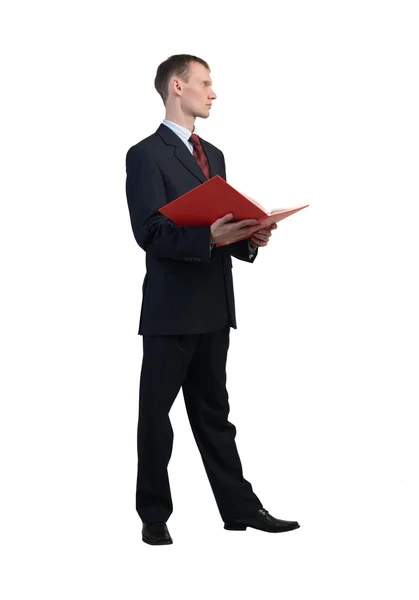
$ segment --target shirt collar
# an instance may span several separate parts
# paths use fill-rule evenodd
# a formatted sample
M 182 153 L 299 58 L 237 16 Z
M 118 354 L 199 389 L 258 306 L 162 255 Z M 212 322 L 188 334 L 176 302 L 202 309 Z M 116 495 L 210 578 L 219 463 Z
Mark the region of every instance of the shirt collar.
M 189 129 L 178 124 L 166 119 L 164 119 L 162 123 L 171 129 L 180 136 L 183 141 L 188 141 L 191 135 L 191 131 Z M 193 134 L 197 135 L 197 132 L 196 125 L 194 125 Z

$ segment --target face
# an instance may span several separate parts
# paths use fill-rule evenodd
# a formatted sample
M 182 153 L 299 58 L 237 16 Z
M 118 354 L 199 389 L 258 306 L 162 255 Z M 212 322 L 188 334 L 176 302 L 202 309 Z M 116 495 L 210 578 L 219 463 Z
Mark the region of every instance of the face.
M 188 84 L 179 79 L 176 83 L 182 91 L 180 99 L 182 110 L 185 114 L 195 117 L 207 118 L 209 116 L 212 102 L 217 97 L 212 88 L 212 81 L 208 71 L 202 64 L 192 61 L 189 65 L 189 79 Z

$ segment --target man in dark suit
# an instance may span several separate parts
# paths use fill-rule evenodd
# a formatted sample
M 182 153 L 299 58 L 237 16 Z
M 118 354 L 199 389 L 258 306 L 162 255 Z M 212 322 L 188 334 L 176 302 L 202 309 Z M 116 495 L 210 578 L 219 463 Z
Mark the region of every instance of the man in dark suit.
M 230 327 L 236 328 L 231 256 L 253 264 L 260 246 L 266 246 L 273 228 L 261 230 L 254 219 L 232 223 L 232 215 L 224 215 L 209 227 L 180 227 L 158 212 L 159 208 L 216 175 L 226 178 L 224 155 L 218 148 L 197 136 L 194 125 L 196 117 L 207 118 L 214 98 L 208 63 L 192 55 L 174 55 L 158 67 L 154 85 L 165 103 L 166 118 L 154 133 L 129 149 L 126 159 L 126 190 L 131 223 L 136 241 L 146 254 L 146 272 L 142 289 L 143 297 L 138 334 L 143 335 L 143 359 L 141 373 L 138 430 L 138 462 L 136 509 L 143 523 L 142 540 L 150 544 L 169 544 L 173 542 L 166 523 L 173 510 L 167 470 L 172 450 L 173 432 L 169 417 L 170 408 L 182 387 L 188 417 L 225 529 L 244 530 L 249 527 L 272 532 L 285 531 L 299 527 L 298 522 L 276 519 L 267 512 L 244 476 L 235 441 L 236 429 L 228 420 L 229 408 L 225 371 Z M 252 235 L 247 240 L 235 241 L 247 233 Z M 214 247 L 217 242 L 228 242 L 225 246 Z

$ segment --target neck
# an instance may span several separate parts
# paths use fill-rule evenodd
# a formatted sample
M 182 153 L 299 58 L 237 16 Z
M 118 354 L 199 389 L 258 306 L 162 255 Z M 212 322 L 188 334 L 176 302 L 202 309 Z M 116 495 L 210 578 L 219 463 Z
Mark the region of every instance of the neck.
M 190 115 L 186 115 L 183 113 L 172 109 L 166 108 L 165 120 L 166 119 L 186 128 L 192 133 L 194 129 L 195 121 L 196 117 Z

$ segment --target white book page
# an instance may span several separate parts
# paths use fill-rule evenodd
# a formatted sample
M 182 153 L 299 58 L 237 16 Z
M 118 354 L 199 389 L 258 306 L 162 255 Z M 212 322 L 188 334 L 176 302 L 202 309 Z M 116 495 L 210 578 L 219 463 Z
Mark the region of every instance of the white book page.
M 286 210 L 291 210 L 291 208 L 274 208 L 276 209 L 272 209 L 269 214 L 271 215 L 272 214 L 279 212 L 288 211 Z
M 254 199 L 246 195 L 244 196 L 263 210 L 263 211 L 269 215 L 288 210 L 291 210 L 288 208 L 275 208 L 268 212 L 262 204 L 258 202 Z
M 247 196 L 243 194 L 246 198 L 252 202 L 260 208 L 266 213 L 268 212 L 263 205 L 258 202 L 252 198 Z
M 285 211 L 298 209 L 300 208 L 304 208 L 309 205 L 308 204 L 306 205 L 302 205 L 286 208 L 278 208 L 274 209 L 269 213 L 270 215 L 275 213 L 277 212 L 281 212 Z

